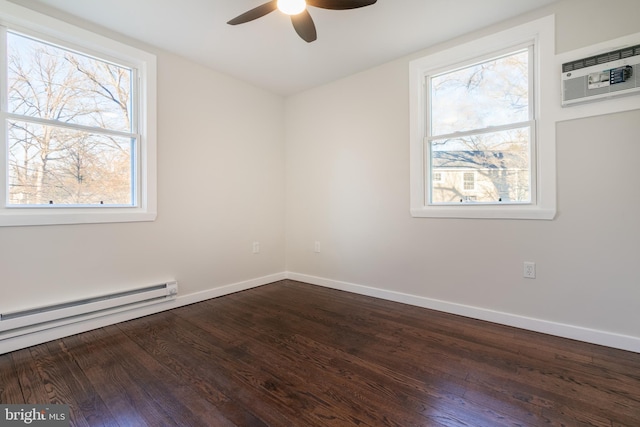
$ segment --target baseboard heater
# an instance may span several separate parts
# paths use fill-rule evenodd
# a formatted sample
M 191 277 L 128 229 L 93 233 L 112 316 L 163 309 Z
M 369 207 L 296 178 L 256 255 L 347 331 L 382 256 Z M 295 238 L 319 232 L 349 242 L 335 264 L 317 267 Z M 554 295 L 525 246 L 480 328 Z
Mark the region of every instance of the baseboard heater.
M 162 303 L 176 298 L 178 290 L 178 283 L 174 281 L 165 283 L 94 297 L 12 312 L 5 312 L 0 314 L 0 340 L 43 330 L 137 308 L 149 305 Z

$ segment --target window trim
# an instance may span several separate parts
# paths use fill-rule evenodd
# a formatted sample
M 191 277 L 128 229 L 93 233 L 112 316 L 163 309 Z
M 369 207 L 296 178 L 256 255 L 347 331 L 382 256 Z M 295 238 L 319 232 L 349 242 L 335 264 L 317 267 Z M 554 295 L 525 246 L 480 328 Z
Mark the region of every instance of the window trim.
M 556 170 L 555 147 L 555 122 L 551 114 L 558 96 L 554 92 L 556 76 L 555 69 L 555 16 L 552 15 L 423 57 L 410 62 L 410 208 L 412 217 L 463 218 L 529 219 L 552 220 L 556 214 Z M 534 105 L 537 121 L 534 132 L 537 139 L 532 148 L 532 178 L 536 182 L 531 204 L 481 204 L 435 205 L 428 204 L 426 179 L 428 160 L 426 149 L 427 104 L 426 76 L 444 68 L 462 64 L 503 51 L 508 48 L 534 42 Z
M 0 151 L 0 211 L 0 226 L 17 226 L 151 221 L 157 218 L 157 177 L 156 118 L 157 114 L 156 95 L 157 76 L 155 55 L 6 1 L 0 0 L 0 26 L 1 26 L 95 56 L 134 67 L 137 71 L 138 77 L 136 84 L 138 88 L 137 110 L 132 113 L 138 116 L 139 147 L 136 153 L 138 173 L 133 179 L 137 189 L 137 205 L 120 207 L 87 207 L 7 206 L 6 194 L 7 172 L 6 125 L 7 111 L 0 112 L 0 131 L 3 136 Z M 6 34 L 2 29 L 0 39 L 0 82 L 3 88 L 7 88 L 6 73 Z M 6 90 L 2 90 L 1 96 L 6 97 Z

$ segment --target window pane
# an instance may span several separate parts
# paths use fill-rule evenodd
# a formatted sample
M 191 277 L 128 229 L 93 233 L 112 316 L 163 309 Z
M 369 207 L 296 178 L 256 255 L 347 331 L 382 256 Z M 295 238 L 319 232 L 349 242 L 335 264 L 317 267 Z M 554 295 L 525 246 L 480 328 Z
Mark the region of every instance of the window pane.
M 436 136 L 514 123 L 529 121 L 529 82 L 528 49 L 510 55 L 447 73 L 432 77 L 430 86 L 431 120 L 430 135 Z
M 461 138 L 432 140 L 431 145 L 431 176 L 439 176 L 439 181 L 432 180 L 429 185 L 432 204 L 470 202 L 486 203 L 515 202 L 523 203 L 530 202 L 530 129 L 526 127 L 510 130 L 469 136 Z
M 119 131 L 131 132 L 131 92 L 132 70 L 13 33 L 9 32 L 7 36 L 8 60 L 9 112 L 27 116 Z
M 47 204 L 62 205 L 90 204 L 95 205 L 134 205 L 132 181 L 135 152 L 135 140 L 125 137 L 116 137 L 89 133 L 77 130 L 18 121 L 8 121 L 8 139 L 8 194 L 9 204 L 22 206 Z

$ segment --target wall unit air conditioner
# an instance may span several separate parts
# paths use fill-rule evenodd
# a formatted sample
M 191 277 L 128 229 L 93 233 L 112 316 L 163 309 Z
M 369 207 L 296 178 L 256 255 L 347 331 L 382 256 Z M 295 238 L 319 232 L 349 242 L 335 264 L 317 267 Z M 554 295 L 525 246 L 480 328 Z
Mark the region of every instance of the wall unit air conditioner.
M 562 66 L 562 107 L 625 95 L 640 93 L 640 44 L 565 63 Z

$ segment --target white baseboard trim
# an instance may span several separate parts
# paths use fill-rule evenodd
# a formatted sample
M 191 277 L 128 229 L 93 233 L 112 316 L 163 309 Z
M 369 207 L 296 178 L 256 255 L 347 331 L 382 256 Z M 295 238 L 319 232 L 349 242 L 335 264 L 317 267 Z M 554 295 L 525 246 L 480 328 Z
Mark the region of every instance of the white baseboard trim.
M 218 297 L 254 288 L 278 281 L 287 279 L 286 272 L 282 272 L 258 278 L 232 284 L 178 297 L 177 299 L 178 307 L 191 304 Z
M 500 324 L 594 344 L 640 353 L 640 338 L 619 334 L 559 323 L 512 314 L 439 300 L 403 293 L 308 275 L 288 271 L 285 276 L 290 279 L 335 289 L 407 304 Z
M 102 316 L 45 330 L 0 340 L 0 354 L 6 353 L 83 332 L 195 303 L 272 283 L 280 280 L 289 279 L 330 288 L 407 304 L 533 331 L 619 349 L 640 353 L 640 338 L 543 320 L 444 301 L 398 292 L 340 281 L 292 272 L 283 272 L 270 275 L 178 297 L 165 303 L 137 308 L 112 314 L 106 313 Z
M 99 328 L 168 310 L 260 286 L 286 279 L 286 273 L 283 272 L 203 291 L 178 297 L 163 303 L 134 308 L 133 309 L 110 314 L 107 310 L 103 315 L 96 317 L 39 331 L 4 339 L 0 336 L 0 354 L 6 353 L 61 338 Z

